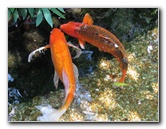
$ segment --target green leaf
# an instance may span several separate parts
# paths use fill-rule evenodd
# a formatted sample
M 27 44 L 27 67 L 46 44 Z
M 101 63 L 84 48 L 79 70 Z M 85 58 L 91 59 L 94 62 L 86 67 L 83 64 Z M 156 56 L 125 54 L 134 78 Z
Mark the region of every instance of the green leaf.
M 25 8 L 19 8 L 18 10 L 20 15 L 22 16 L 23 20 L 27 17 L 27 9 Z
M 34 17 L 34 8 L 28 8 L 29 13 L 32 18 Z
M 16 8 L 9 8 L 9 10 L 13 13 L 15 9 Z
M 16 9 L 13 14 L 14 22 L 16 22 L 18 18 L 19 17 L 18 12 Z
M 65 19 L 65 18 L 61 12 L 54 8 L 50 8 L 51 11 L 60 17 L 64 19 Z
M 12 11 L 8 10 L 8 22 L 11 18 L 11 12 Z
M 43 15 L 41 10 L 39 10 L 36 17 L 36 28 L 39 24 L 40 26 L 40 22 L 41 23 L 43 19 Z
M 52 18 L 50 12 L 47 8 L 42 8 L 44 16 L 47 22 L 48 22 L 52 29 L 53 25 Z
M 128 86 L 128 84 L 124 83 L 116 82 L 112 85 L 117 86 Z
M 65 13 L 64 9 L 62 8 L 56 8 L 63 13 Z

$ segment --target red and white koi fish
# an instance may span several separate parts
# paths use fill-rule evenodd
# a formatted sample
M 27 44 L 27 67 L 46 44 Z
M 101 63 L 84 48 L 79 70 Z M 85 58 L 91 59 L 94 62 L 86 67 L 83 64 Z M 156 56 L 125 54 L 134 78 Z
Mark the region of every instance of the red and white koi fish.
M 91 16 L 87 13 L 84 17 L 83 21 L 82 23 L 76 22 L 69 22 L 66 24 L 61 25 L 60 28 L 63 32 L 73 37 L 77 38 L 82 49 L 84 49 L 84 47 L 85 41 L 97 47 L 101 50 L 105 52 L 111 53 L 117 59 L 120 64 L 120 67 L 122 71 L 122 76 L 119 82 L 124 82 L 128 66 L 128 61 L 127 57 L 126 52 L 123 46 L 117 37 L 113 34 L 107 30 L 101 27 L 95 25 L 91 25 L 93 24 L 93 20 Z
M 65 100 L 63 106 L 58 110 L 52 109 L 50 114 L 46 114 L 42 116 L 39 117 L 38 120 L 45 121 L 55 121 L 59 120 L 60 116 L 62 116 L 66 111 L 70 105 L 73 100 L 74 95 L 75 93 L 77 80 L 78 78 L 78 72 L 77 68 L 72 62 L 72 60 L 68 46 L 68 45 L 73 47 L 77 49 L 77 54 L 75 58 L 80 56 L 79 55 L 81 54 L 81 50 L 66 41 L 64 34 L 61 30 L 55 28 L 51 31 L 49 45 L 47 45 L 38 49 L 37 49 L 29 54 L 28 61 L 30 62 L 34 54 L 39 51 L 39 52 L 45 49 L 50 48 L 51 51 L 52 61 L 54 65 L 55 72 L 54 77 L 54 83 L 55 87 L 57 87 L 59 78 L 63 83 L 65 88 Z

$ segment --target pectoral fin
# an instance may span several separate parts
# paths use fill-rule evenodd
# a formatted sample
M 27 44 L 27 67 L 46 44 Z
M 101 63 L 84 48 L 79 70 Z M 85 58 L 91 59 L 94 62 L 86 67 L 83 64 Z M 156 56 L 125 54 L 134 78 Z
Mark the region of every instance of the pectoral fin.
M 58 87 L 59 77 L 56 71 L 55 71 L 53 80 L 55 88 L 57 89 Z
M 78 58 L 82 53 L 81 49 L 75 46 L 69 42 L 67 42 L 68 46 L 72 47 L 76 50 L 76 54 L 77 53 L 75 57 L 73 57 L 73 59 Z
M 98 36 L 103 38 L 107 40 L 111 39 L 110 38 L 105 36 L 101 34 L 98 34 Z
M 84 44 L 85 46 L 85 41 L 78 39 L 79 44 L 82 49 L 85 49 Z
M 87 13 L 86 13 L 83 19 L 83 23 L 85 23 L 91 25 L 93 24 L 93 20 L 91 16 Z
M 41 47 L 31 52 L 28 57 L 28 62 L 30 62 L 33 56 L 33 54 L 34 56 L 36 52 L 41 52 L 42 50 L 50 48 L 50 46 L 48 45 Z

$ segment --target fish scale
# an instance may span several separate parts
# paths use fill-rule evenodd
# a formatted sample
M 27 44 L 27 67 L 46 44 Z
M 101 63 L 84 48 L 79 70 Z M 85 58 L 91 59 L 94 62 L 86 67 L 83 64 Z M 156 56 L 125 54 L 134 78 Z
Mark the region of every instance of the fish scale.
M 105 29 L 102 28 L 98 26 L 92 25 L 87 25 L 85 24 L 81 26 L 77 31 L 78 32 L 80 36 L 78 36 L 82 39 L 85 39 L 85 41 L 89 42 L 95 46 L 96 46 L 100 49 L 102 49 L 102 46 L 106 46 L 110 48 L 111 49 L 116 49 L 115 44 L 117 44 L 119 48 L 121 52 L 122 50 L 122 54 L 124 57 L 126 53 L 124 48 L 123 46 L 117 38 L 110 32 Z M 104 37 L 99 36 L 101 35 Z M 84 27 L 85 25 L 86 27 L 86 28 Z M 109 39 L 106 39 L 107 38 Z

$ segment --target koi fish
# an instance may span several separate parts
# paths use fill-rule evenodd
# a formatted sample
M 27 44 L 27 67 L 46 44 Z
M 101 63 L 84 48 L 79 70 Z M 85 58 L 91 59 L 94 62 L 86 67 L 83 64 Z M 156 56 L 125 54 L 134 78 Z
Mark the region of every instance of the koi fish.
M 72 102 L 72 100 L 73 100 L 76 88 L 76 84 L 78 80 L 78 72 L 77 68 L 72 62 L 72 60 L 68 46 L 68 45 L 73 47 L 76 48 L 76 47 L 66 41 L 65 37 L 63 32 L 57 28 L 54 28 L 51 32 L 50 36 L 49 45 L 43 46 L 45 47 L 40 47 L 40 48 L 35 50 L 29 54 L 28 61 L 30 62 L 34 54 L 39 51 L 39 52 L 45 49 L 50 48 L 51 52 L 52 60 L 54 67 L 55 70 L 54 79 L 53 79 L 55 87 L 57 88 L 59 79 L 63 82 L 65 89 L 65 100 L 63 106 L 59 109 L 58 110 L 54 109 L 51 110 L 51 114 L 47 114 L 43 113 L 44 115 L 39 117 L 38 120 L 45 121 L 57 121 L 66 111 Z M 81 50 L 80 49 L 75 58 L 77 57 L 81 54 Z
M 95 25 L 91 25 L 93 24 L 93 20 L 91 16 L 87 13 L 84 17 L 82 23 L 76 22 L 69 22 L 60 26 L 60 29 L 65 33 L 73 37 L 78 39 L 79 43 L 81 48 L 84 49 L 84 47 L 85 41 L 97 47 L 101 50 L 105 52 L 107 52 L 113 55 L 117 60 L 120 64 L 120 67 L 122 71 L 122 76 L 119 81 L 120 83 L 124 82 L 128 66 L 128 61 L 125 49 L 124 47 L 116 36 L 107 30 L 101 27 Z

